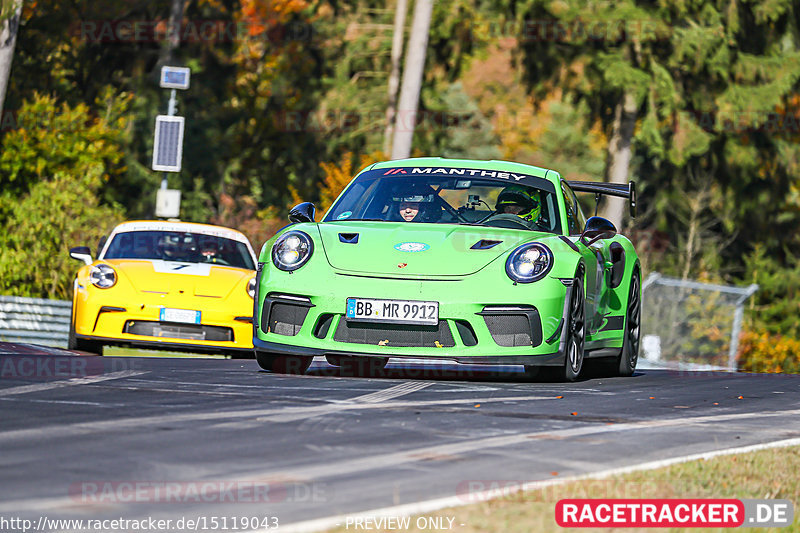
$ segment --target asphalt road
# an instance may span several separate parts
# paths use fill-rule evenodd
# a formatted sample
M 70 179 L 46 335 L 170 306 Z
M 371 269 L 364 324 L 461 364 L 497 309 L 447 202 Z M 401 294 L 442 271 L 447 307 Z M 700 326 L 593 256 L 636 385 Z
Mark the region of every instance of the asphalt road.
M 691 454 L 800 437 L 800 376 L 641 371 L 631 378 L 610 378 L 598 373 L 576 384 L 528 381 L 514 368 L 390 363 L 382 377 L 342 377 L 338 369 L 316 361 L 306 377 L 286 376 L 260 371 L 255 360 L 191 359 L 74 356 L 52 349 L 0 346 L 0 517 L 63 519 L 198 519 L 202 520 L 277 517 L 280 525 L 444 497 L 471 498 L 469 491 L 515 482 L 545 480 Z

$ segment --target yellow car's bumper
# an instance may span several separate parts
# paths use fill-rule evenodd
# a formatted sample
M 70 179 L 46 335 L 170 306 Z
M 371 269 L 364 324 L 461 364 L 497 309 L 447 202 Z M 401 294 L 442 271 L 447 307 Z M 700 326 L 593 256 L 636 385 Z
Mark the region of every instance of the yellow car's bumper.
M 93 341 L 106 345 L 126 345 L 175 350 L 191 350 L 222 353 L 252 353 L 252 321 L 253 301 L 246 292 L 247 281 L 256 273 L 242 270 L 225 273 L 220 270 L 215 278 L 206 278 L 196 282 L 190 278 L 163 279 L 144 290 L 130 282 L 128 273 L 115 264 L 119 277 L 115 286 L 105 289 L 93 286 L 82 271 L 76 280 L 73 307 L 73 329 L 75 338 Z M 163 309 L 186 311 L 178 318 L 162 315 Z M 222 282 L 219 276 L 234 275 L 238 278 L 234 283 Z M 229 290 L 218 290 L 215 295 L 206 295 L 222 285 L 233 288 Z M 193 322 L 195 315 L 199 320 Z

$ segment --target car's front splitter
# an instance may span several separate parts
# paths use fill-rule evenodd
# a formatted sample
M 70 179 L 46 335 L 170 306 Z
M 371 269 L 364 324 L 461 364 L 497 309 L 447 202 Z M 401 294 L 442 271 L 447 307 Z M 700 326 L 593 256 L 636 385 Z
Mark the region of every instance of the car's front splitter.
M 193 344 L 170 341 L 152 341 L 136 339 L 126 339 L 81 335 L 77 334 L 75 338 L 99 343 L 110 346 L 127 346 L 146 349 L 152 349 L 184 352 L 205 353 L 218 353 L 236 354 L 242 357 L 251 357 L 255 354 L 252 348 L 245 348 L 230 346 L 207 344 Z
M 564 355 L 560 353 L 555 353 L 535 355 L 479 356 L 472 356 L 466 357 L 454 355 L 446 355 L 395 353 L 385 355 L 352 351 L 334 350 L 290 345 L 265 341 L 260 339 L 254 339 L 255 350 L 270 355 L 281 355 L 313 357 L 318 356 L 335 356 L 404 359 L 416 359 L 436 361 L 452 361 L 464 364 L 501 365 L 561 366 L 564 362 Z

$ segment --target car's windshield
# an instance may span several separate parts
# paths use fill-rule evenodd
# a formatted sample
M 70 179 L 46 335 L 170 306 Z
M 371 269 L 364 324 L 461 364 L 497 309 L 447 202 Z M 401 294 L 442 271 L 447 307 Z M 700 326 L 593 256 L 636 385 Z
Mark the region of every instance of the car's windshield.
M 540 178 L 529 177 L 520 180 L 479 177 L 481 171 L 485 174 L 507 174 L 475 170 L 476 177 L 468 175 L 455 177 L 425 174 L 411 175 L 412 168 L 401 174 L 386 174 L 386 168 L 361 174 L 331 208 L 325 218 L 325 222 L 364 220 L 448 224 L 470 224 L 561 233 L 560 220 L 554 188 L 549 182 Z
M 131 231 L 116 234 L 106 250 L 103 259 L 150 259 L 196 263 L 206 263 L 255 270 L 254 263 L 247 247 L 244 243 L 234 240 L 206 234 L 183 232 L 157 231 Z

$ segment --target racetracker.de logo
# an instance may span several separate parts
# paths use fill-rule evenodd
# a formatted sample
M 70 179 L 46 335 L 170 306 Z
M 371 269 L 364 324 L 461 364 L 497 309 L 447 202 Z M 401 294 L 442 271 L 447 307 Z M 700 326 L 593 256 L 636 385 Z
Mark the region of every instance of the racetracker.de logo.
M 555 520 L 560 527 L 643 527 L 647 528 L 680 527 L 700 527 L 717 528 L 738 527 L 744 525 L 748 527 L 783 527 L 793 523 L 793 503 L 787 500 L 725 499 L 563 499 L 555 505 Z

